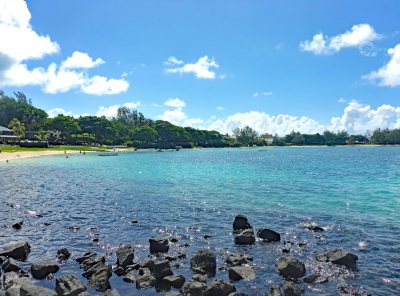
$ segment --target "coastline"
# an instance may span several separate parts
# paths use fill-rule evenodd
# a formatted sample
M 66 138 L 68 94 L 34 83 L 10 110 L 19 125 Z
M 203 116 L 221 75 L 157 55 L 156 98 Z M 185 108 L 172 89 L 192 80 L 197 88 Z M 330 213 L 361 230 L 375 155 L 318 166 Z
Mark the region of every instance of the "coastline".
M 60 150 L 61 151 L 48 150 L 46 151 L 26 151 L 6 152 L 1 152 L 0 155 L 0 162 L 14 161 L 16 160 L 29 158 L 46 156 L 59 155 L 63 155 L 65 152 Z M 79 151 L 73 150 L 66 150 L 66 154 L 66 155 L 71 154 L 75 154 L 79 153 Z

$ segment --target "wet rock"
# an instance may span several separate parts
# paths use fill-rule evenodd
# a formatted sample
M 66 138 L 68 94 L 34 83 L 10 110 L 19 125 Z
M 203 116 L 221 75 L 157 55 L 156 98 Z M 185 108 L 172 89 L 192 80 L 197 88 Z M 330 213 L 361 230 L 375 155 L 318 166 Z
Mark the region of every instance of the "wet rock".
M 146 259 L 142 261 L 141 267 L 143 268 L 147 268 L 151 271 L 155 270 L 154 269 L 155 262 L 153 261 L 155 260 L 150 259 Z
M 77 296 L 86 291 L 86 286 L 76 277 L 72 275 L 65 275 L 56 279 L 56 283 L 55 290 L 56 291 L 58 296 Z
M 72 226 L 68 226 L 67 229 L 71 231 L 78 231 L 80 228 L 80 226 L 74 225 Z
M 206 289 L 204 293 L 205 296 L 227 296 L 232 293 L 236 291 L 236 287 L 232 284 L 228 282 L 224 281 L 220 279 L 215 279 Z
M 266 292 L 264 296 L 282 296 L 282 294 L 279 287 L 278 286 L 274 286 L 272 287 Z
M 136 281 L 136 279 L 135 272 L 133 271 L 131 271 L 127 273 L 123 276 L 122 280 L 123 278 L 123 281 L 130 283 L 132 283 Z
M 280 234 L 270 229 L 266 228 L 263 228 L 257 231 L 257 236 L 267 242 L 278 241 L 280 241 Z
M 308 225 L 306 228 L 311 231 L 316 232 L 321 232 L 325 230 L 321 227 L 316 225 Z
M 328 279 L 324 277 L 321 277 L 321 275 L 317 273 L 316 273 L 303 278 L 303 281 L 308 284 L 312 284 L 317 283 L 323 284 L 328 282 Z
M 21 229 L 24 223 L 24 221 L 19 221 L 21 222 L 18 222 L 12 225 L 12 229 L 13 228 L 17 230 Z
M 198 251 L 196 255 L 190 260 L 191 268 L 194 272 L 202 274 L 205 274 L 210 277 L 215 276 L 216 270 L 216 256 L 210 250 L 206 249 L 203 249 Z
M 174 261 L 178 259 L 179 258 L 175 255 L 167 255 L 166 254 L 165 259 L 169 261 Z
M 190 280 L 184 284 L 181 289 L 181 293 L 185 296 L 203 296 L 203 294 L 206 288 L 206 285 L 203 283 L 196 281 Z
M 225 262 L 230 266 L 238 266 L 247 263 L 246 255 L 245 257 L 243 254 L 233 253 L 228 255 Z
M 126 266 L 126 271 L 139 270 L 141 266 L 139 265 L 141 264 L 135 263 L 134 264 Z
M 240 232 L 246 229 L 251 229 L 252 227 L 248 221 L 247 217 L 243 215 L 240 214 L 236 216 L 233 223 L 233 228 L 234 232 Z
M 5 295 L 8 296 L 57 296 L 56 292 L 52 290 L 34 285 L 27 277 L 21 277 L 23 278 L 18 278 L 13 281 L 11 286 L 7 289 Z
M 22 261 L 26 260 L 30 252 L 30 245 L 26 242 L 21 242 L 7 247 L 5 251 L 0 253 L 0 255 L 12 258 L 16 260 Z
M 203 275 L 199 274 L 196 274 L 192 276 L 192 280 L 204 283 L 208 282 L 207 281 L 207 277 Z
M 132 264 L 133 263 L 134 255 L 134 249 L 132 246 L 126 245 L 127 246 L 122 246 L 117 249 L 116 251 L 117 261 L 117 265 L 122 266 L 120 267 L 125 267 Z
M 256 276 L 254 269 L 250 266 L 234 266 L 236 267 L 229 268 L 228 272 L 229 276 L 229 279 L 233 281 L 238 281 L 242 279 L 246 281 L 248 281 L 253 280 Z
M 4 272 L 9 272 L 13 271 L 16 272 L 22 269 L 20 268 L 15 260 L 11 258 L 6 258 L 2 266 L 3 273 Z
M 249 296 L 247 294 L 239 292 L 234 292 L 232 293 L 231 293 L 227 296 Z
M 154 237 L 156 238 L 151 238 L 149 239 L 150 245 L 150 253 L 163 253 L 168 252 L 169 248 L 168 241 L 166 238 L 160 237 Z
M 283 249 L 282 248 L 282 253 L 290 253 L 290 249 L 285 249 L 287 248 Z
M 118 266 L 114 268 L 113 267 L 113 271 L 117 276 L 121 276 L 126 274 L 127 273 L 125 269 L 119 266 Z
M 204 235 L 204 239 L 209 239 L 213 237 L 210 235 Z
M 154 277 L 158 280 L 160 280 L 167 276 L 173 275 L 173 273 L 170 266 L 169 261 L 165 260 L 163 261 L 157 262 L 154 264 L 154 268 L 153 273 Z
M 183 259 L 187 257 L 185 253 L 178 253 L 177 256 L 179 259 Z
M 282 288 L 283 294 L 285 296 L 299 296 L 303 294 L 301 289 L 297 285 L 292 282 L 288 281 L 285 281 L 283 284 Z
M 182 287 L 185 282 L 185 277 L 181 275 L 176 276 L 170 275 L 172 276 L 167 276 L 163 278 L 163 280 L 164 284 L 170 287 L 173 287 L 179 289 Z
M 137 224 L 138 222 L 138 220 L 132 220 L 128 223 L 133 224 Z
M 100 263 L 105 263 L 105 257 L 103 256 L 99 256 L 95 253 L 94 253 L 88 252 L 90 253 L 85 253 L 84 256 L 76 259 L 77 262 L 80 263 L 81 267 L 86 271 L 88 270 L 95 265 L 97 265 Z
M 177 243 L 178 241 L 178 239 L 176 238 L 172 238 L 169 240 L 173 243 Z
M 49 274 L 53 274 L 57 272 L 59 269 L 59 267 L 57 263 L 50 261 L 46 261 L 48 262 L 44 262 L 32 264 L 31 268 L 31 272 L 32 276 L 36 279 L 42 279 L 46 278 Z
M 361 288 L 349 286 L 350 285 L 343 285 L 339 287 L 340 295 L 344 295 L 359 296 L 371 296 L 371 294 L 361 289 Z
M 119 292 L 115 289 L 108 289 L 104 294 L 104 296 L 120 296 Z
M 235 243 L 239 245 L 251 245 L 255 243 L 255 239 L 254 232 L 252 229 L 246 229 L 235 235 Z
M 143 273 L 137 278 L 136 283 L 136 288 L 139 289 L 145 289 L 154 287 L 156 283 L 156 279 L 151 273 L 149 269 L 142 269 Z
M 166 292 L 165 296 L 181 296 L 183 295 L 175 291 L 171 291 L 167 293 Z
M 293 279 L 295 280 L 304 276 L 305 274 L 305 267 L 303 263 L 295 258 L 290 256 L 286 256 L 278 259 L 276 263 L 277 268 L 280 274 L 285 278 L 289 279 Z
M 105 291 L 110 288 L 109 278 L 111 277 L 112 273 L 112 269 L 111 265 L 103 265 L 103 266 L 96 268 L 92 275 L 89 278 L 89 284 L 93 287 L 98 291 Z
M 351 268 L 355 267 L 358 259 L 358 256 L 348 252 L 346 250 L 342 249 L 335 249 L 330 251 L 322 253 L 316 255 L 316 260 L 320 262 L 331 262 L 338 265 L 342 265 Z
M 68 249 L 64 248 L 61 249 L 57 251 L 57 256 L 58 260 L 63 261 L 64 261 L 68 260 L 71 255 L 71 254 Z

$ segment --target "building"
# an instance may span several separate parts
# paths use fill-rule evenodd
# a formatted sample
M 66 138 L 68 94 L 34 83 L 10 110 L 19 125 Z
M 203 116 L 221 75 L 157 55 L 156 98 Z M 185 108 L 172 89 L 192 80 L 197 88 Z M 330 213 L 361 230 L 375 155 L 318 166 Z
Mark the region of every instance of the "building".
M 12 130 L 2 126 L 0 126 L 0 143 L 5 144 L 14 144 L 18 141 L 18 137 L 14 135 L 14 133 Z

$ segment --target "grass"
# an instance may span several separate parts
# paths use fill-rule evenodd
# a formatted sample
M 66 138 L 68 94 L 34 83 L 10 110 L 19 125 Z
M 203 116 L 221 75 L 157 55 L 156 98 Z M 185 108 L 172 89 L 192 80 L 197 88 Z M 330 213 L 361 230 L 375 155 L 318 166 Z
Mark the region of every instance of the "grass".
M 17 152 L 38 151 L 63 151 L 67 150 L 90 151 L 96 151 L 101 150 L 106 148 L 103 147 L 95 148 L 88 146 L 62 146 L 58 147 L 42 148 L 33 148 L 14 146 L 4 146 L 0 145 L 0 150 L 3 152 Z

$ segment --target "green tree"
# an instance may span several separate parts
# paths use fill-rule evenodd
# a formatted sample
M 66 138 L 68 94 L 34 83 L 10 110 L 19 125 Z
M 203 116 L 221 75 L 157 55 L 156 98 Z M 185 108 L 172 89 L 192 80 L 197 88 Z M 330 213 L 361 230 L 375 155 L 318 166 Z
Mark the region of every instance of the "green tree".
M 25 136 L 25 128 L 24 124 L 20 122 L 17 118 L 15 118 L 11 120 L 8 125 L 8 128 L 12 129 L 14 133 L 18 138 L 18 142 L 19 141 Z
M 62 115 L 58 115 L 58 116 L 47 120 L 46 125 L 48 129 L 61 132 L 62 137 L 67 143 L 72 144 L 72 135 L 74 135 L 80 132 L 81 130 L 78 124 L 73 117 Z

